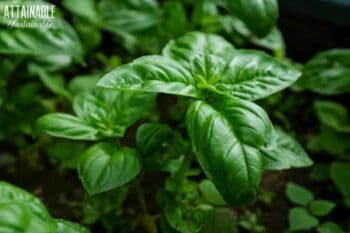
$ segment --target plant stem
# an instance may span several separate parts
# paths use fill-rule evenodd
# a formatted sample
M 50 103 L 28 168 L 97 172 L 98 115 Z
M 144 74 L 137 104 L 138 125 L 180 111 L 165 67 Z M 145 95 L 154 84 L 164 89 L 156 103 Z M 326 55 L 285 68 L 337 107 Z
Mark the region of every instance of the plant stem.
M 149 214 L 148 207 L 146 203 L 146 200 L 144 194 L 142 190 L 140 179 L 140 177 L 136 177 L 135 180 L 135 184 L 137 196 L 140 204 L 141 208 L 143 214 L 147 215 Z

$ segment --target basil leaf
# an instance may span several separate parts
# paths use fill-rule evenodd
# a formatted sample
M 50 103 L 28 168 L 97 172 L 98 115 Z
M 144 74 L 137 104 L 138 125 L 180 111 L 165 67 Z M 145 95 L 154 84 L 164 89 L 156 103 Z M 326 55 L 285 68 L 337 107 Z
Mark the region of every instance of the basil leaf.
M 24 202 L 5 202 L 0 204 L 0 232 L 10 232 L 41 233 L 54 233 L 56 228 L 56 223 L 48 219 L 43 219 L 33 213 L 31 207 Z
M 276 0 L 252 0 L 248 1 L 244 0 L 225 0 L 224 3 L 226 7 L 232 14 L 236 16 L 242 21 L 243 21 L 248 28 L 259 37 L 262 37 L 269 33 L 275 25 L 277 21 L 278 15 L 278 4 Z
M 317 218 L 313 217 L 306 209 L 298 207 L 293 207 L 289 212 L 289 217 L 288 215 L 289 221 L 289 230 L 293 232 L 296 231 L 306 230 L 310 230 L 315 227 L 318 226 L 319 222 Z
M 185 69 L 178 63 L 168 58 L 160 56 L 146 56 L 137 59 L 130 63 L 119 67 L 104 76 L 98 83 L 99 86 L 122 90 L 135 90 L 147 92 L 156 92 L 181 95 L 193 97 L 199 96 L 194 86 L 195 82 L 189 71 Z
M 252 200 L 256 193 L 261 177 L 263 162 L 259 149 L 270 142 L 272 134 L 272 125 L 263 109 L 250 102 L 234 98 L 222 96 L 218 96 L 214 102 L 210 105 L 202 101 L 196 101 L 191 104 L 188 111 L 186 119 L 186 124 L 187 130 L 192 142 L 193 149 L 204 172 L 213 183 L 228 203 L 234 205 L 244 204 Z
M 322 224 L 317 228 L 317 232 L 320 233 L 344 233 L 344 232 L 339 225 L 333 222 L 327 222 Z
M 304 66 L 303 70 L 303 74 L 301 78 L 298 83 L 299 86 L 305 89 L 310 90 L 317 93 L 327 95 L 336 95 L 349 92 L 350 90 L 350 49 L 334 49 L 328 51 L 322 52 L 318 54 L 314 57 Z
M 35 65 L 31 65 L 30 69 L 34 72 L 37 73 L 40 79 L 47 89 L 48 89 L 55 94 L 59 96 L 65 97 L 68 101 L 72 99 L 70 92 L 66 90 L 64 77 L 62 75 L 55 73 L 49 73 L 45 70 L 39 66 Z
M 222 37 L 216 35 L 199 32 L 190 32 L 175 40 L 170 41 L 164 48 L 162 52 L 163 56 L 169 57 L 179 62 L 188 69 L 191 69 L 193 64 L 192 63 L 198 56 L 205 57 L 212 55 L 223 58 L 226 60 L 231 58 L 234 51 L 234 47 Z M 204 60 L 203 58 L 200 59 Z
M 310 203 L 310 209 L 312 214 L 316 216 L 324 216 L 328 214 L 334 209 L 336 205 L 333 202 L 325 200 L 315 200 Z
M 164 124 L 152 123 L 145 123 L 138 128 L 136 134 L 136 145 L 138 149 L 143 155 L 147 156 L 151 156 L 155 154 L 160 151 L 162 146 L 169 140 L 172 135 L 172 132 L 170 127 Z
M 236 50 L 233 55 L 232 59 L 228 62 L 219 82 L 215 84 L 216 88 L 228 94 L 241 98 L 251 100 L 257 100 L 280 91 L 293 83 L 299 78 L 300 74 L 297 70 L 261 52 L 246 50 Z
M 286 194 L 288 198 L 292 203 L 302 205 L 306 205 L 312 201 L 314 200 L 314 196 L 312 192 L 304 187 L 303 187 L 292 182 L 289 182 L 287 185 L 286 190 Z
M 45 206 L 41 202 L 40 200 L 31 194 L 6 182 L 0 182 L 0 232 L 24 232 L 33 233 L 37 232 L 42 233 L 53 233 L 56 228 L 56 224 L 51 218 Z
M 37 57 L 42 60 L 54 54 L 55 56 L 60 55 L 68 56 L 74 58 L 78 61 L 81 61 L 83 53 L 80 41 L 74 29 L 65 21 L 61 18 L 57 17 L 53 20 L 53 27 L 41 28 L 40 27 L 28 29 L 29 28 L 11 28 L 11 30 L 1 30 L 0 35 L 0 54 L 8 54 Z M 7 4 L 11 5 L 11 1 L 4 2 L 0 3 L 0 8 L 1 10 L 5 9 L 3 4 Z M 7 26 L 6 20 L 0 20 L 0 24 Z M 26 23 L 34 22 L 35 19 L 26 19 Z M 2 11 L 0 11 L 1 15 L 4 15 Z
M 64 220 L 60 219 L 56 219 L 57 227 L 55 233 L 88 233 L 91 232 L 84 227 L 78 224 L 74 223 Z
M 296 168 L 300 167 L 304 167 L 311 166 L 313 163 L 311 159 L 310 159 L 305 151 L 299 143 L 293 138 L 287 134 L 280 128 L 275 128 L 274 133 L 274 143 L 268 147 L 262 149 L 264 160 L 264 169 L 277 170 L 286 169 L 294 167 Z
M 315 104 L 315 108 L 316 114 L 319 119 L 321 123 L 338 132 L 342 132 L 346 133 L 350 132 L 350 123 L 348 113 L 346 108 L 340 104 L 339 104 L 335 102 L 327 101 L 317 101 Z
M 92 127 L 96 128 L 103 137 L 119 137 L 123 136 L 126 129 L 128 127 L 137 121 L 148 107 L 153 104 L 155 95 L 147 93 L 129 92 L 121 92 L 101 90 L 97 90 L 89 92 L 85 92 L 74 97 L 73 108 L 79 118 L 87 122 Z
M 48 114 L 41 117 L 37 123 L 39 129 L 53 136 L 73 139 L 78 140 L 97 140 L 110 137 L 122 137 L 127 127 L 128 127 L 137 121 L 148 107 L 154 102 L 155 95 L 147 93 L 110 91 L 94 90 L 95 91 L 83 92 L 75 97 L 73 103 L 73 108 L 77 116 L 61 113 Z
M 88 122 L 87 122 L 72 115 L 61 113 L 50 113 L 52 114 L 47 114 L 41 117 L 37 121 L 37 128 L 41 131 L 43 131 L 51 136 L 67 138 L 75 140 L 97 140 L 102 138 L 97 129 L 93 128 L 94 127 L 89 126 Z
M 85 188 L 90 195 L 107 191 L 125 184 L 135 177 L 140 172 L 141 164 L 139 157 L 134 150 L 127 148 L 119 148 L 109 143 L 103 143 L 98 143 L 91 147 L 80 156 L 78 164 L 78 170 L 79 176 Z
M 340 162 L 333 162 L 330 168 L 330 174 L 331 178 L 337 187 L 343 195 L 347 200 L 350 200 L 350 181 L 348 178 L 350 175 L 350 163 Z
M 63 5 L 67 10 L 80 17 L 90 22 L 90 23 L 98 25 L 99 23 L 99 17 L 97 12 L 97 8 L 95 0 L 77 0 L 73 1 L 67 0 L 63 0 Z
M 36 215 L 43 219 L 47 219 L 51 217 L 50 216 L 46 208 L 41 202 L 40 200 L 33 195 L 15 186 L 5 182 L 1 181 L 0 184 L 0 204 L 17 202 L 16 203 L 22 202 L 27 205 L 30 208 L 31 212 L 35 213 Z
M 202 181 L 201 181 L 199 185 L 199 188 L 205 200 L 209 203 L 216 205 L 225 205 L 226 203 L 219 192 L 218 191 L 215 186 L 210 180 L 206 179 Z
M 350 143 L 349 145 L 350 135 L 348 135 L 350 134 L 337 132 L 324 125 L 321 125 L 319 134 L 312 137 L 310 141 L 308 143 L 308 148 L 310 151 L 321 152 L 326 152 L 332 155 L 336 155 L 337 156 L 347 154 L 350 150 Z

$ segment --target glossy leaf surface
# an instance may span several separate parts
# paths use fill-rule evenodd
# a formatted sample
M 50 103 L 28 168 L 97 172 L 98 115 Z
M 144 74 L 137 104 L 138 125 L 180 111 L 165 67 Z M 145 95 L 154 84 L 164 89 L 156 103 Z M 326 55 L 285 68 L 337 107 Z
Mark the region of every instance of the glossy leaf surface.
M 280 128 L 274 128 L 274 142 L 269 147 L 262 149 L 264 160 L 264 165 L 265 169 L 276 170 L 286 169 L 294 167 L 304 167 L 311 166 L 313 163 L 311 159 L 310 159 L 305 151 L 302 147 L 294 138 L 287 134 Z
M 208 90 L 242 98 L 250 100 L 256 100 L 265 97 L 283 89 L 292 84 L 300 75 L 298 71 L 263 53 L 246 50 L 234 50 L 233 46 L 219 36 L 197 32 L 191 32 L 176 40 L 169 42 L 163 50 L 163 56 L 147 56 L 139 58 L 130 63 L 117 68 L 104 76 L 98 83 L 99 86 L 123 90 L 137 90 L 149 92 L 157 92 L 180 95 L 199 98 L 203 98 L 203 92 Z
M 275 25 L 277 21 L 278 15 L 278 4 L 276 0 L 252 0 L 248 1 L 244 0 L 225 0 L 224 2 L 227 8 L 232 14 L 236 16 L 245 23 L 248 28 L 258 36 L 260 37 L 264 36 L 271 31 L 271 30 Z
M 136 176 L 140 172 L 141 164 L 139 157 L 134 150 L 127 148 L 121 148 L 109 143 L 98 143 L 91 147 L 80 156 L 78 164 L 78 170 L 79 176 L 85 188 L 90 195 L 94 194 L 104 192 L 120 186 L 128 182 Z
M 298 84 L 302 87 L 306 89 L 320 94 L 329 95 L 336 95 L 348 92 L 350 91 L 350 81 L 349 77 L 350 73 L 350 49 L 335 49 L 319 53 L 308 62 L 303 69 L 303 74 Z
M 261 178 L 263 162 L 259 148 L 267 144 L 272 135 L 272 126 L 265 112 L 259 107 L 253 103 L 234 98 L 220 96 L 210 105 L 202 101 L 194 101 L 189 108 L 186 119 L 186 124 L 187 130 L 192 141 L 193 149 L 205 174 L 212 180 L 216 187 L 228 203 L 234 205 L 244 204 L 250 201 L 254 197 Z

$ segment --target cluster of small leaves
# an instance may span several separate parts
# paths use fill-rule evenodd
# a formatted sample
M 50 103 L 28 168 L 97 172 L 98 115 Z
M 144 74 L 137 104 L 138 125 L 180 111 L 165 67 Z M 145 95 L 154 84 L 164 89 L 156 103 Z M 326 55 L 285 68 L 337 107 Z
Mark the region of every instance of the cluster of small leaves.
M 336 205 L 332 202 L 328 200 L 317 199 L 315 200 L 314 194 L 309 190 L 301 186 L 291 182 L 286 185 L 286 194 L 289 200 L 294 204 L 299 205 L 290 209 L 289 214 L 289 231 L 293 232 L 298 231 L 302 231 L 309 230 L 316 228 L 317 232 L 322 233 L 328 232 L 337 233 L 342 233 L 344 232 L 336 223 L 332 222 L 327 222 L 320 224 L 318 217 L 322 217 L 327 215 L 334 209 Z

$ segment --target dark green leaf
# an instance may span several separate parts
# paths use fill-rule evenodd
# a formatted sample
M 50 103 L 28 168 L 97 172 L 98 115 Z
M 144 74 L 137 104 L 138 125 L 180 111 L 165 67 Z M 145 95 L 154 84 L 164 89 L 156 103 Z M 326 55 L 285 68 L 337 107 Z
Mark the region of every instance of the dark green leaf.
M 294 167 L 299 168 L 297 167 L 302 167 L 311 166 L 313 163 L 311 159 L 310 159 L 305 151 L 302 147 L 296 140 L 286 133 L 279 128 L 274 128 L 274 143 L 268 147 L 263 149 L 264 163 L 265 169 L 276 170 L 286 169 Z
M 344 232 L 339 225 L 333 222 L 327 222 L 322 224 L 317 228 L 317 232 L 320 233 L 344 233 Z
M 331 164 L 330 171 L 331 178 L 335 184 L 341 192 L 345 198 L 350 198 L 350 178 L 349 180 L 350 174 L 350 163 L 335 162 Z
M 335 203 L 331 202 L 332 201 L 322 200 L 316 200 L 311 202 L 310 207 L 311 213 L 316 216 L 324 216 L 330 213 L 335 207 Z
M 318 226 L 319 222 L 317 218 L 313 217 L 306 209 L 298 207 L 297 207 L 290 209 L 288 219 L 289 217 L 289 230 L 293 232 L 296 231 L 306 230 L 310 230 L 315 227 Z
M 238 233 L 237 222 L 238 221 L 232 210 L 231 210 L 227 208 L 215 208 L 210 214 L 207 218 L 206 224 L 204 225 L 200 231 L 200 233 L 211 233 L 215 232 L 222 233 Z
M 167 142 L 170 138 L 172 133 L 170 127 L 166 125 L 162 124 L 152 123 L 148 123 L 141 125 L 138 129 L 136 133 L 136 144 L 139 151 L 146 156 L 153 155 L 158 152 L 159 152 L 163 144 Z
M 340 104 L 336 103 L 337 102 L 325 101 L 317 101 L 315 104 L 315 108 L 317 116 L 319 119 L 321 123 L 338 132 L 350 132 L 350 123 L 348 113 L 346 108 Z
M 244 0 L 225 0 L 224 2 L 228 10 L 234 15 L 244 22 L 247 27 L 258 36 L 262 37 L 269 33 L 275 25 L 277 21 L 278 15 L 278 4 L 276 0 L 252 0 L 248 1 Z
M 91 195 L 94 194 L 104 192 L 120 186 L 128 182 L 136 176 L 140 172 L 141 164 L 139 157 L 134 150 L 127 148 L 119 148 L 109 143 L 98 143 L 91 147 L 81 155 L 78 164 L 78 170 L 79 176 L 85 188 Z
M 332 155 L 335 155 L 340 156 L 345 154 L 349 152 L 350 150 L 350 143 L 349 145 L 350 136 L 349 134 L 337 132 L 324 125 L 321 125 L 320 133 L 319 134 L 312 137 L 307 146 L 310 151 L 321 152 L 326 152 Z
M 294 203 L 296 204 L 305 205 L 309 204 L 310 202 L 314 200 L 314 196 L 312 192 L 305 188 L 301 186 L 291 182 L 290 181 L 287 185 L 286 189 L 286 193 L 289 200 Z
M 187 130 L 192 141 L 193 149 L 198 159 L 200 164 L 208 178 L 212 180 L 216 187 L 228 203 L 234 205 L 244 204 L 252 200 L 256 193 L 261 177 L 263 163 L 263 159 L 259 150 L 262 147 L 267 145 L 271 139 L 272 135 L 272 125 L 263 109 L 250 102 L 230 97 L 218 96 L 212 104 L 212 106 L 202 101 L 196 101 L 191 104 L 188 111 L 186 121 Z
M 298 83 L 301 87 L 312 91 L 320 94 L 329 95 L 335 95 L 345 93 L 350 91 L 350 79 L 348 78 L 350 74 L 350 49 L 335 49 L 333 50 L 326 51 L 318 54 L 314 57 L 306 64 L 304 68 L 302 77 Z

